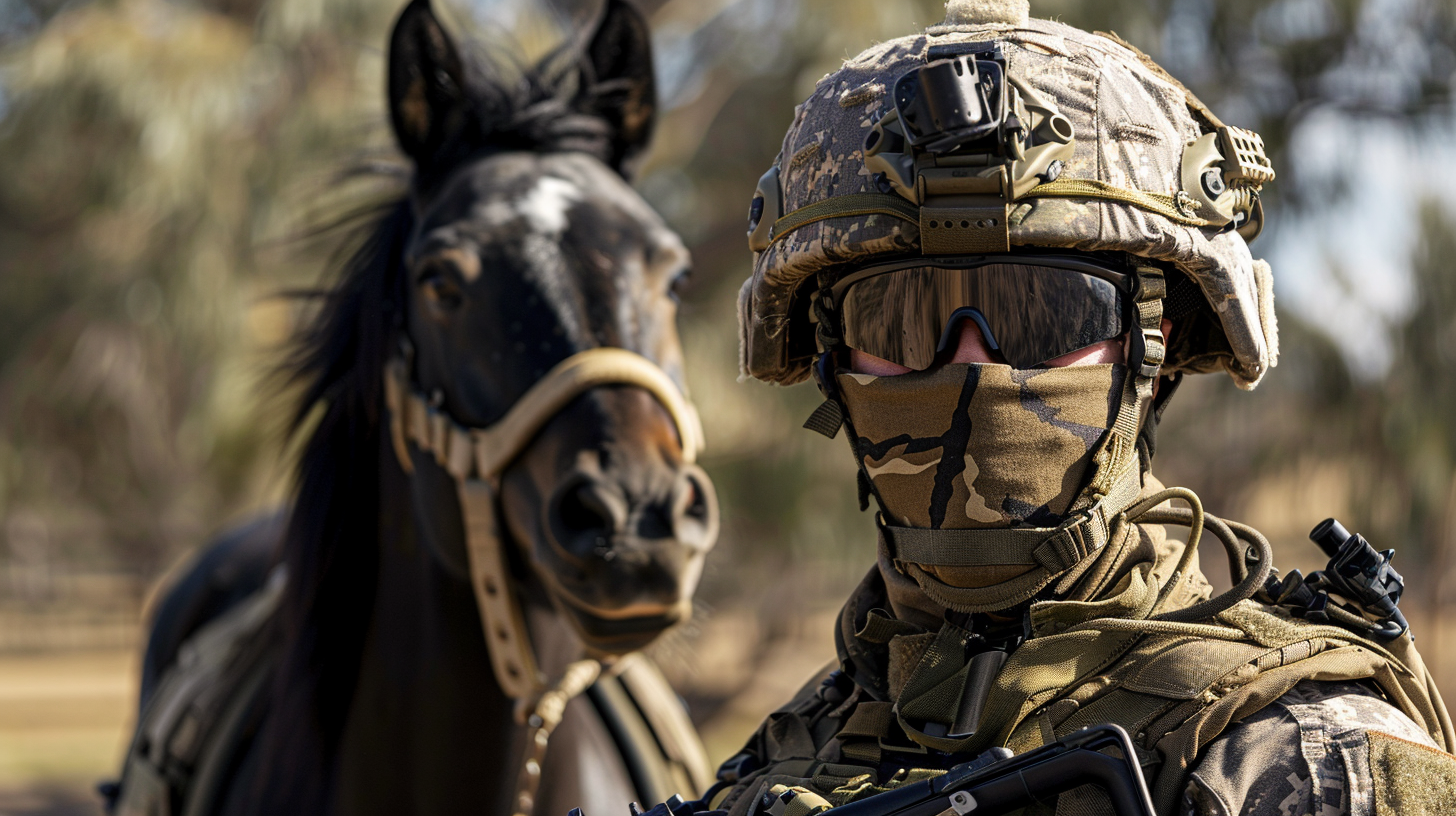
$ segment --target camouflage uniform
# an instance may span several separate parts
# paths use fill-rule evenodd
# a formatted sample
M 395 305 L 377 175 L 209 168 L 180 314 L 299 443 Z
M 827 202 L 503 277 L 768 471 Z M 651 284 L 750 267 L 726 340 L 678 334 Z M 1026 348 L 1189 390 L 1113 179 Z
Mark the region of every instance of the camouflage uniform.
M 1359 816 L 1448 813 L 1456 803 L 1456 765 L 1424 729 L 1382 697 L 1378 689 L 1367 683 L 1304 681 L 1228 729 L 1204 748 L 1188 772 L 1175 807 L 1167 811 L 1182 816 Z M 870 762 L 862 752 L 866 718 L 857 713 L 875 707 L 876 694 L 891 694 L 904 685 L 914 659 L 893 653 L 879 666 L 863 646 L 864 621 L 855 622 L 856 610 L 868 607 L 895 609 L 897 620 L 914 619 L 917 614 L 889 596 L 905 601 L 903 585 L 887 590 L 882 577 L 884 563 L 871 573 L 847 607 L 839 628 L 840 667 L 806 686 L 795 698 L 771 715 L 743 750 L 723 766 L 725 775 L 736 783 L 716 805 L 733 816 L 749 814 L 761 793 L 778 784 L 803 787 L 837 805 L 934 774 L 967 757 L 919 753 L 914 742 L 903 734 L 871 737 L 884 747 Z M 1064 795 L 1055 807 L 1037 811 L 1046 814 L 1100 814 L 1109 812 L 1099 793 L 1081 789 Z M 1419 766 L 1420 785 L 1396 785 L 1402 774 L 1382 751 L 1393 744 L 1430 760 Z M 1139 757 L 1150 780 L 1158 774 L 1160 758 L 1138 740 Z M 1178 546 L 1161 538 L 1156 527 L 1141 531 L 1142 544 L 1164 550 Z M 1207 585 L 1200 585 L 1192 594 L 1207 594 Z
M 1251 597 L 1271 567 L 1257 531 L 1210 521 L 1238 560 L 1235 591 L 1214 599 L 1191 550 L 1166 536 L 1162 523 L 1197 527 L 1201 511 L 1174 513 L 1166 502 L 1177 496 L 1199 507 L 1191 490 L 1165 491 L 1149 471 L 1159 403 L 1152 398 L 1157 377 L 1224 370 L 1243 388 L 1253 388 L 1278 359 L 1270 268 L 1247 249 L 1262 219 L 1257 186 L 1273 178 L 1256 135 L 1226 127 L 1178 82 L 1125 42 L 1017 13 L 1015 0 L 952 0 L 948 23 L 868 49 L 822 80 L 796 113 L 775 166 L 761 182 L 749 231 L 755 267 L 739 296 L 743 373 L 764 381 L 791 385 L 815 375 L 828 400 L 809 425 L 830 435 L 845 427 L 860 470 L 862 494 L 881 506 L 878 562 L 846 605 L 837 629 L 838 668 L 771 716 L 720 775 L 730 786 L 715 804 L 735 816 L 746 816 L 773 785 L 798 786 L 837 806 L 933 774 L 996 745 L 1023 752 L 1089 725 L 1112 722 L 1129 730 L 1160 814 L 1328 814 L 1441 813 L 1456 810 L 1456 733 L 1408 634 L 1380 643 L 1349 618 L 1351 629 L 1309 621 Z M 900 258 L 1007 252 L 1125 253 L 1137 263 L 1133 336 L 1147 347 L 1128 364 L 1025 371 L 995 365 L 953 364 L 903 377 L 874 377 L 821 366 L 841 345 L 827 293 L 848 271 Z M 880 156 L 901 102 L 890 93 L 898 78 L 950 54 L 997 54 L 1029 117 L 1061 122 L 1063 159 L 1032 176 L 1012 161 L 939 165 L 922 154 Z M 1001 171 L 999 215 L 975 186 L 981 221 L 966 200 L 935 192 L 953 174 L 992 178 Z M 1109 808 L 1101 792 L 1083 788 L 1063 795 L 1047 814 L 1102 814 Z M 1216 142 L 1232 198 L 1209 193 L 1200 147 Z M 1166 314 L 1177 327 L 1167 347 L 1158 328 Z
M 1371 731 L 1437 750 L 1430 737 L 1403 714 L 1376 696 L 1377 692 L 1357 684 L 1303 682 L 1269 706 L 1241 722 L 1209 746 L 1190 776 L 1180 813 L 1186 816 L 1302 816 L 1339 816 L 1377 813 L 1377 798 L 1369 766 Z

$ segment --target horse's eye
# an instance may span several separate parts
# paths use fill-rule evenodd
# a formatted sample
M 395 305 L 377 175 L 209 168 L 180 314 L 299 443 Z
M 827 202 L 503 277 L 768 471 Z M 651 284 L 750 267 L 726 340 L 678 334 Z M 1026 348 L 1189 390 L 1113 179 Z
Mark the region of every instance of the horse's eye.
M 463 300 L 463 293 L 454 276 L 438 265 L 432 264 L 421 270 L 416 281 L 421 290 L 426 301 L 444 310 L 454 310 L 459 308 Z
M 682 295 L 691 279 L 692 275 L 692 269 L 686 269 L 672 278 L 669 287 L 669 294 L 675 302 L 681 302 Z

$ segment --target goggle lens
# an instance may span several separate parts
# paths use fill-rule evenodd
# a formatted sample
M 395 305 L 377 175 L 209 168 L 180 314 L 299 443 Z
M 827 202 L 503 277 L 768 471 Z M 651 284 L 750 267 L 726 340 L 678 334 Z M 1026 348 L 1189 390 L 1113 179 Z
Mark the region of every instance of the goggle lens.
M 976 322 L 991 348 L 999 351 L 1013 368 L 1029 369 L 1066 354 L 1122 336 L 1128 325 L 1124 294 L 1131 277 L 1109 270 L 1079 269 L 1033 263 L 993 262 L 972 266 L 917 265 L 852 275 L 835 288 L 847 346 L 915 370 L 929 369 L 939 352 L 957 339 L 956 328 L 966 319 Z

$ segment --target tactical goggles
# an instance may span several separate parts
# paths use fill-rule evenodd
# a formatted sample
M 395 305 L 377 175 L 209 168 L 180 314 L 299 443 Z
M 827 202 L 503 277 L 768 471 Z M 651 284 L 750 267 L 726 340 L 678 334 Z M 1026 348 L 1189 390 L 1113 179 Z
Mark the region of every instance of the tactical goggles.
M 938 353 L 956 341 L 961 320 L 974 320 L 990 348 L 998 351 L 1013 368 L 1030 369 L 1061 356 L 1122 335 L 1129 329 L 1136 275 L 1083 257 L 993 255 L 967 258 L 905 261 L 862 269 L 842 279 L 830 288 L 831 306 L 839 314 L 843 342 L 851 348 L 917 371 L 931 367 Z

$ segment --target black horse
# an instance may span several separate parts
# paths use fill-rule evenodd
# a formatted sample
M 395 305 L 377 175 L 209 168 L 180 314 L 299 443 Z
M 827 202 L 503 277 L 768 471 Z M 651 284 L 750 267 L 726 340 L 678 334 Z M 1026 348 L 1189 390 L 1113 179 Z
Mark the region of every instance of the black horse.
M 652 130 L 656 106 L 647 25 L 625 0 L 611 0 L 591 34 L 514 79 L 464 58 L 424 0 L 413 0 L 396 23 L 390 46 L 389 87 L 393 131 L 415 168 L 407 196 L 382 212 L 301 338 L 291 372 L 303 391 L 293 422 L 307 431 L 290 512 L 225 536 L 202 554 L 161 601 L 145 661 L 140 725 L 115 802 L 118 811 L 202 814 L 502 814 L 522 811 L 518 780 L 534 770 L 525 740 L 539 732 L 496 680 L 473 579 L 458 467 L 417 445 L 436 428 L 492 428 L 561 363 L 603 346 L 635 351 L 681 385 L 682 354 L 675 326 L 676 292 L 689 262 L 681 242 L 626 182 Z M 558 678 L 584 654 L 599 658 L 633 651 L 685 616 L 718 521 L 711 485 L 690 459 L 682 418 L 654 391 L 627 382 L 585 389 L 532 426 L 497 478 L 492 502 L 507 571 L 543 677 Z M 534 812 L 562 814 L 576 804 L 606 812 L 703 784 L 700 751 L 675 699 L 643 660 L 613 666 L 585 695 L 572 699 L 544 757 Z M 421 401 L 423 436 L 392 436 L 384 373 L 394 360 Z

